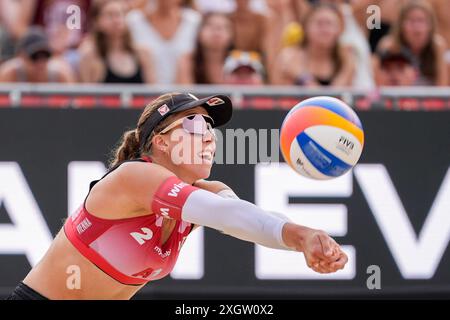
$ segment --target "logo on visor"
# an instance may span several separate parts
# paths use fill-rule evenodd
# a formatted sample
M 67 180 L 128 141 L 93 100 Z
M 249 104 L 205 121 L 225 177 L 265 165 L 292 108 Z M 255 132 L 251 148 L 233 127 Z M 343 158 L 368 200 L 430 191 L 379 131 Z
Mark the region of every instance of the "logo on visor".
M 226 103 L 223 100 L 217 97 L 215 97 L 210 99 L 205 103 L 209 106 L 214 106 Z
M 168 108 L 167 104 L 165 104 L 163 105 L 157 109 L 161 116 L 163 116 L 170 111 L 169 106 Z

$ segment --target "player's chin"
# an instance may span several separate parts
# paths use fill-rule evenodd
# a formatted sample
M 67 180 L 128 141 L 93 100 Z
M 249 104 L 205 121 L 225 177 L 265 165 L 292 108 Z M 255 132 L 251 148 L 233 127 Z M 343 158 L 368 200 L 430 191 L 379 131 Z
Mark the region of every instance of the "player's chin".
M 193 172 L 197 180 L 198 179 L 207 179 L 210 175 L 212 167 L 212 162 L 208 161 L 203 162 L 190 165 L 191 172 Z

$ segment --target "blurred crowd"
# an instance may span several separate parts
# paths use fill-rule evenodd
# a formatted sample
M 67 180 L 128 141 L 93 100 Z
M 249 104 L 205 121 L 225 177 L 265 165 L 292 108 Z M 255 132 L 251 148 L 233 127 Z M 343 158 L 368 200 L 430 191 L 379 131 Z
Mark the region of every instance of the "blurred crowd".
M 450 84 L 450 0 L 211 0 L 0 0 L 0 82 L 53 82 L 181 84 L 221 84 L 323 86 L 349 86 L 368 90 L 380 86 L 444 86 Z

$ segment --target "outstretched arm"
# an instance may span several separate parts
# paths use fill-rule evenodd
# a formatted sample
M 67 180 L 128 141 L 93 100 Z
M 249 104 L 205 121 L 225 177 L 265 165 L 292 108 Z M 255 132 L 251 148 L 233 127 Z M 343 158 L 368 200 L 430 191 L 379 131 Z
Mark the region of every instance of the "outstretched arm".
M 236 199 L 226 199 L 212 192 L 204 190 L 183 182 L 169 171 L 155 164 L 133 163 L 129 165 L 124 164 L 122 170 L 122 181 L 126 186 L 127 195 L 136 203 L 137 209 L 146 207 L 153 213 L 172 219 L 181 220 L 215 229 L 237 238 L 273 248 L 297 250 L 304 253 L 308 266 L 318 272 L 334 272 L 344 267 L 347 261 L 347 257 L 340 249 L 339 245 L 324 232 L 295 224 L 267 212 L 247 201 Z
M 282 237 L 282 229 L 285 221 L 266 212 L 249 202 L 237 199 L 225 199 L 211 192 L 203 190 L 196 190 L 189 195 L 182 209 L 181 218 L 186 221 L 216 229 L 224 233 L 243 240 L 252 242 L 273 248 L 286 249 L 287 247 Z
M 304 253 L 308 266 L 317 272 L 324 273 L 335 272 L 344 267 L 347 261 L 347 256 L 342 251 L 337 243 L 323 231 L 313 229 L 286 221 L 286 217 L 281 217 L 265 211 L 251 203 L 243 200 L 226 199 L 205 190 L 196 190 L 189 195 L 182 209 L 181 216 L 183 220 L 216 229 L 239 239 L 256 243 L 271 248 L 300 251 Z

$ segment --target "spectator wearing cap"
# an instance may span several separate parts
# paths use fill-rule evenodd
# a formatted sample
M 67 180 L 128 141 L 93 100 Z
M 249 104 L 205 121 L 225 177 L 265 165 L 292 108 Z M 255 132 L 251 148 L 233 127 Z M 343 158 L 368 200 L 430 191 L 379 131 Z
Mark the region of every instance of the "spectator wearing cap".
M 19 42 L 17 53 L 15 57 L 7 61 L 0 66 L 0 82 L 73 82 L 73 75 L 68 68 L 60 68 L 59 63 L 52 61 L 52 54 L 47 37 L 43 30 L 37 27 L 32 27 Z
M 379 76 L 376 83 L 380 86 L 411 86 L 415 84 L 417 79 L 418 71 L 414 63 L 413 57 L 406 50 L 401 50 L 397 52 L 387 50 L 376 52 L 380 63 L 380 69 Z
M 233 46 L 233 31 L 231 22 L 229 18 L 226 14 L 217 12 L 212 12 L 205 14 L 197 36 L 195 51 L 192 54 L 188 53 L 181 57 L 177 70 L 177 83 L 182 84 L 222 84 L 224 81 L 223 74 L 224 76 L 223 67 L 226 59 Z
M 224 78 L 226 84 L 239 85 L 260 85 L 264 84 L 264 73 L 265 73 L 263 64 L 261 62 L 261 58 L 258 52 L 246 52 L 235 50 L 233 50 L 227 58 L 225 62 L 224 69 Z
M 391 50 L 395 51 L 404 50 L 408 51 L 413 57 L 418 68 L 419 73 L 415 85 L 434 85 L 443 86 L 447 85 L 447 69 L 444 58 L 446 47 L 445 39 L 437 33 L 434 13 L 429 3 L 421 0 L 410 0 L 401 8 L 399 18 L 393 27 L 391 33 L 382 39 L 378 46 L 378 50 Z M 377 59 L 374 59 L 374 66 L 377 73 L 379 68 Z

